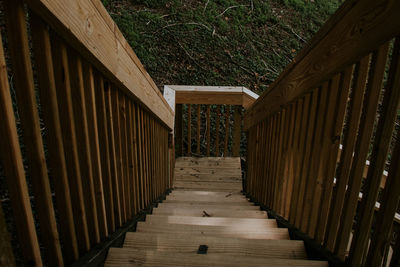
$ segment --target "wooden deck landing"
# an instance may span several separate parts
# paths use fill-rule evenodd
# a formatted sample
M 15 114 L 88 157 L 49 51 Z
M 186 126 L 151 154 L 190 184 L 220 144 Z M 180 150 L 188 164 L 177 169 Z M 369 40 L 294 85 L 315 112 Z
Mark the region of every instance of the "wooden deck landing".
M 153 209 L 153 214 L 147 216 L 145 222 L 138 222 L 136 232 L 127 232 L 123 248 L 111 248 L 104 266 L 291 266 L 328 266 L 327 262 L 307 260 L 306 252 L 302 241 L 290 240 L 288 230 L 284 228 L 278 228 L 275 220 L 269 219 L 265 211 L 261 211 L 260 208 L 249 202 L 241 192 L 242 187 L 240 163 L 240 158 L 184 158 L 176 159 L 174 190 L 157 208 Z M 207 246 L 206 254 L 199 254 L 199 248 L 203 245 Z

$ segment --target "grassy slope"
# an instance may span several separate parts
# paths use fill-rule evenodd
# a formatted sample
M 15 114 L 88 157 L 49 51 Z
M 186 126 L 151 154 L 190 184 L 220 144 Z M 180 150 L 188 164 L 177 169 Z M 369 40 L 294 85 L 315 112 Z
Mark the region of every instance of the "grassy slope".
M 220 85 L 242 85 L 260 93 L 274 80 L 295 55 L 336 9 L 340 0 L 271 0 L 267 1 L 255 0 L 126 0 L 119 1 L 111 0 L 102 0 L 106 7 L 148 71 L 158 85 L 171 84 Z

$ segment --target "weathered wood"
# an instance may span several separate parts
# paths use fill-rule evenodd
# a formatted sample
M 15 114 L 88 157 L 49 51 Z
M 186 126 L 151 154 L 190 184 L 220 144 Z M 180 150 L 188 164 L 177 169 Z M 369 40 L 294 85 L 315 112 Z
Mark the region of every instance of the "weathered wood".
M 168 104 L 141 64 L 123 36 L 99 0 L 84 1 L 74 0 L 68 4 L 66 9 L 64 1 L 30 0 L 26 2 L 32 9 L 45 19 L 47 23 L 71 45 L 80 52 L 80 54 L 104 74 L 110 80 L 127 93 L 135 96 L 141 102 L 165 124 L 171 129 L 173 128 L 174 115 Z
M 201 105 L 198 104 L 197 107 L 197 128 L 196 135 L 197 133 L 196 139 L 197 143 L 196 152 L 198 154 L 200 154 L 200 147 L 201 125 Z
M 241 106 L 235 106 L 234 117 L 234 122 L 233 139 L 232 152 L 232 156 L 237 157 L 239 157 L 240 151 L 241 132 L 242 118 L 241 112 L 242 114 Z
M 336 243 L 335 250 L 338 256 L 344 258 L 344 256 L 353 224 L 353 219 L 355 215 L 356 211 L 362 178 L 368 153 L 370 140 L 372 135 L 376 112 L 379 101 L 379 97 L 382 86 L 387 52 L 387 48 L 383 44 L 372 58 L 371 75 L 365 95 L 364 105 L 360 121 L 357 140 L 354 152 L 353 161 L 349 179 L 348 187 L 346 196 Z
M 224 128 L 225 132 L 224 145 L 224 150 L 223 155 L 224 157 L 228 156 L 228 147 L 229 143 L 230 129 L 230 107 L 229 105 L 225 105 L 225 121 Z
M 355 232 L 350 253 L 349 260 L 352 264 L 357 265 L 361 264 L 362 259 L 365 250 L 367 246 L 369 234 L 372 223 L 375 204 L 379 192 L 381 179 L 385 165 L 388 151 L 393 130 L 396 120 L 400 97 L 400 38 L 397 38 L 394 45 L 391 63 L 387 85 L 385 88 L 384 98 L 382 102 L 383 109 L 380 116 L 375 137 L 374 145 L 371 156 L 371 162 L 364 189 L 364 195 L 369 197 L 364 197 L 361 202 L 360 209 L 360 222 Z
M 69 62 L 69 66 L 71 90 L 72 109 L 74 113 L 74 118 L 76 133 L 76 140 L 77 144 L 76 146 L 79 162 L 79 166 L 82 179 L 82 186 L 85 205 L 86 215 L 90 240 L 92 245 L 97 243 L 100 241 L 96 202 L 94 188 L 92 162 L 90 152 L 90 145 L 86 111 L 85 89 L 84 86 L 82 64 L 81 58 L 74 52 L 76 51 L 68 50 Z
M 327 267 L 329 263 L 321 261 L 315 261 L 291 259 L 270 259 L 245 256 L 220 255 L 206 254 L 207 255 L 192 254 L 176 253 L 156 251 L 146 250 L 135 250 L 131 248 L 112 248 L 108 259 L 105 266 L 128 266 L 133 263 L 131 262 L 138 263 L 137 266 L 162 266 L 167 262 L 172 265 L 177 266 L 239 266 L 289 266 L 294 266 L 305 267 L 303 266 Z M 129 265 L 125 265 L 128 261 Z
M 13 214 L 18 231 L 18 239 L 21 245 L 22 252 L 25 260 L 40 265 L 42 264 L 39 245 L 36 233 L 25 176 L 24 169 L 13 110 L 8 81 L 7 68 L 2 43 L 0 41 L 0 110 L 2 125 L 0 128 L 0 155 L 2 164 L 7 182 L 12 207 L 14 211 Z M 13 3 L 19 5 L 22 3 L 18 1 Z M 14 8 L 9 0 L 10 8 Z
M 111 164 L 112 156 L 109 143 L 109 139 L 107 125 L 107 114 L 105 94 L 104 81 L 101 75 L 96 75 L 95 81 L 96 107 L 98 127 L 99 146 L 100 152 L 101 172 L 101 176 L 103 180 L 104 197 L 106 210 L 107 224 L 109 233 L 114 232 L 115 228 L 114 200 L 113 191 L 113 185 Z
M 237 256 L 244 255 L 242 256 L 250 255 L 253 257 L 265 257 L 269 259 L 277 258 L 296 259 L 306 259 L 307 257 L 302 241 L 286 240 L 255 240 L 201 236 L 193 236 L 181 234 L 179 235 L 169 233 L 163 234 L 136 233 L 127 233 L 124 245 L 124 247 L 144 250 L 149 249 L 160 251 L 164 251 L 186 253 L 192 253 L 198 249 L 199 244 L 208 244 L 208 249 L 207 254 L 219 254 Z
M 221 117 L 220 111 L 220 107 L 221 106 L 217 105 L 216 110 L 216 125 L 215 127 L 216 131 L 215 148 L 215 157 L 220 157 L 220 152 L 219 154 L 220 148 L 219 140 L 220 138 L 220 115 Z
M 175 146 L 177 157 L 179 157 L 184 156 L 183 147 L 183 117 L 182 104 L 177 104 L 176 107 L 176 112 L 175 119 L 176 123 L 175 124 L 176 126 L 175 131 L 176 141 Z
M 396 1 L 387 1 L 384 3 L 368 0 L 352 3 L 352 8 L 341 10 L 334 16 L 340 17 L 340 20 L 325 25 L 318 35 L 317 41 L 313 43 L 311 47 L 308 47 L 307 52 L 299 58 L 282 73 L 275 83 L 271 85 L 271 89 L 264 93 L 245 114 L 244 125 L 245 130 L 262 120 L 272 113 L 277 111 L 283 105 L 312 90 L 334 74 L 342 70 L 348 65 L 353 63 L 366 54 L 377 47 L 400 33 L 400 24 L 397 15 L 400 11 L 400 4 Z
M 187 143 L 188 147 L 187 152 L 190 157 L 191 154 L 192 141 L 191 132 L 191 126 L 192 122 L 191 117 L 191 104 L 188 104 L 187 107 Z
M 211 111 L 211 106 L 209 105 L 207 105 L 206 118 L 206 124 L 207 122 L 206 129 L 206 146 L 207 144 L 206 151 L 206 156 L 208 157 L 210 156 L 211 134 L 210 136 L 211 128 L 211 119 L 210 115 Z
M 67 49 L 62 40 L 60 40 L 58 36 L 52 34 L 52 54 L 54 65 L 54 71 L 59 108 L 62 133 L 65 156 L 67 167 L 71 197 L 73 208 L 75 227 L 79 250 L 82 251 L 87 251 L 90 247 L 89 236 L 87 226 L 86 209 L 85 209 L 81 175 L 78 157 L 75 123 L 73 115 L 73 111 L 69 67 Z
M 38 86 L 40 97 L 42 111 L 45 123 L 47 127 L 48 156 L 49 166 L 53 175 L 57 174 L 57 179 L 54 179 L 54 188 L 59 220 L 59 225 L 58 230 L 60 234 L 60 238 L 63 243 L 63 253 L 66 261 L 71 262 L 79 257 L 72 209 L 70 191 L 64 153 L 56 91 L 55 79 L 53 71 L 53 63 L 51 55 L 51 48 L 49 32 L 41 19 L 34 14 L 31 14 L 30 19 L 31 30 L 36 33 L 32 37 L 33 48 L 37 70 Z M 49 251 L 54 250 L 49 257 L 49 261 L 56 265 L 62 262 L 61 247 L 56 244 L 47 244 Z M 46 236 L 51 237 L 52 234 L 48 235 L 46 231 Z
M 7 227 L 2 208 L 0 204 L 0 256 L 0 265 L 6 267 L 12 267 L 16 266 L 15 262 L 15 258 L 13 252 Z M 1 51 L 2 49 L 2 45 L 0 45 Z

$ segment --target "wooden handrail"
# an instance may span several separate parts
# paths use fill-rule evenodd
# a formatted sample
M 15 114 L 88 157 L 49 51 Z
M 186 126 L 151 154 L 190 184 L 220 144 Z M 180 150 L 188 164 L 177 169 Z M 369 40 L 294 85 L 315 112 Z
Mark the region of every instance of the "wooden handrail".
M 152 113 L 171 129 L 173 128 L 174 114 L 170 108 L 155 84 L 142 65 L 115 23 L 105 9 L 100 0 L 74 0 L 68 1 L 68 9 L 64 0 L 27 0 L 29 7 L 39 14 L 60 35 L 71 45 L 76 49 L 97 68 L 106 74 L 106 77 L 119 87 L 132 94 Z
M 363 56 L 400 33 L 400 21 L 398 17 L 400 10 L 400 2 L 395 0 L 383 1 L 360 1 L 348 0 L 315 36 L 308 46 L 304 49 L 270 86 L 249 109 L 244 116 L 244 131 L 248 129 L 269 116 L 287 104 L 313 90 L 325 80 L 341 70 L 346 66 L 358 60 Z

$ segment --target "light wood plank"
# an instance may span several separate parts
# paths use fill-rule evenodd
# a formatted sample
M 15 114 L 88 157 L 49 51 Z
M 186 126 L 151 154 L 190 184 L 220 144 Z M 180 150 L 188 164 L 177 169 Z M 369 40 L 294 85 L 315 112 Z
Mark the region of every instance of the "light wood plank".
M 161 207 L 153 210 L 153 214 L 165 215 L 188 216 L 197 216 L 201 217 L 205 216 L 210 217 L 218 217 L 241 218 L 264 218 L 264 219 L 268 218 L 266 211 L 254 210 L 249 210 L 244 205 L 244 208 L 236 206 L 226 207 L 212 207 L 203 206 L 205 207 L 200 206 L 200 207 L 187 207 L 179 208 L 181 207 L 175 208 L 176 207 L 171 208 L 167 207 L 165 208 Z

